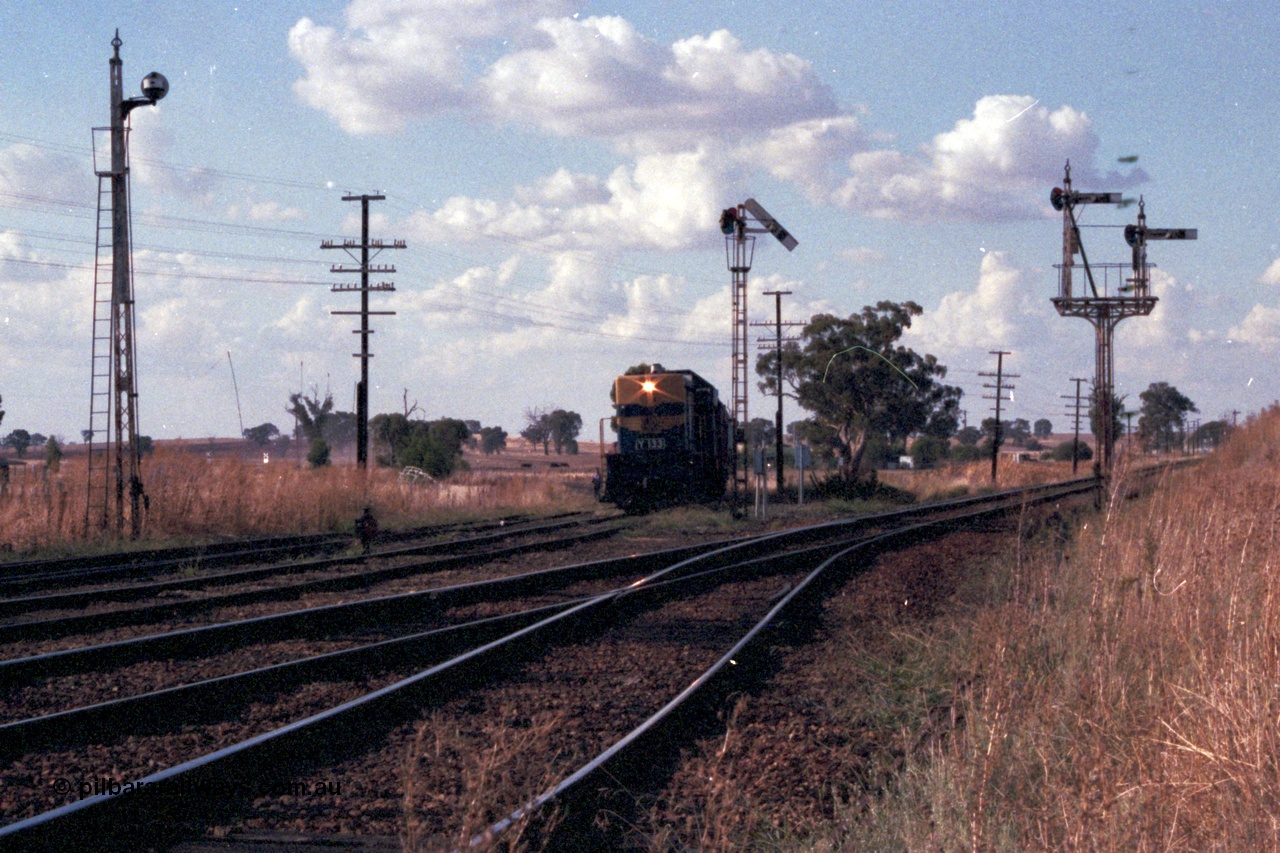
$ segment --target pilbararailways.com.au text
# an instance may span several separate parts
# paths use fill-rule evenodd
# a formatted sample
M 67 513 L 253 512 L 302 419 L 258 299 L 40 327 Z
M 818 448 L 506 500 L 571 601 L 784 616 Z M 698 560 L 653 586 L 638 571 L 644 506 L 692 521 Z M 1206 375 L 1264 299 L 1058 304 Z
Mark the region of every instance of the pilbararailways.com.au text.
M 186 780 L 159 780 L 152 782 L 141 780 L 126 782 L 99 776 L 57 777 L 48 781 L 48 786 L 59 796 L 74 795 L 76 799 L 98 796 L 115 796 L 136 792 L 153 787 L 167 795 L 224 796 L 231 792 L 238 796 L 265 797 L 335 797 L 341 795 L 341 781 L 336 779 L 296 779 L 277 782 L 265 781 L 244 786 L 212 781 Z M 31 786 L 41 784 L 33 778 Z

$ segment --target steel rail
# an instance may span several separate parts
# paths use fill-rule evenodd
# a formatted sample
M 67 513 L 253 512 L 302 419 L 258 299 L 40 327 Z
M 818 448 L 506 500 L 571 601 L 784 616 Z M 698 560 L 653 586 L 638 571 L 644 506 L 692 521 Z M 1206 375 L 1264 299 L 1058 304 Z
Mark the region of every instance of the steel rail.
M 400 621 L 437 612 L 440 606 L 448 607 L 481 599 L 492 590 L 497 595 L 515 596 L 552 588 L 545 579 L 564 584 L 605 576 L 607 572 L 637 571 L 685 548 L 554 568 L 497 579 L 308 608 L 185 629 L 10 660 L 0 660 L 0 686 L 27 682 L 35 678 L 86 672 L 104 664 L 117 666 L 159 657 L 189 658 L 242 645 L 301 636 L 322 636 L 376 621 Z M 927 513 L 957 509 L 1074 484 L 1093 488 L 1097 480 L 1084 479 L 919 505 L 903 509 L 833 521 L 802 528 L 733 540 L 730 545 L 779 540 L 801 542 L 871 525 L 892 523 Z M 714 543 L 688 547 L 687 554 L 701 554 L 716 547 Z
M 460 550 L 464 553 L 425 562 L 348 573 L 335 577 L 319 578 L 258 589 L 127 607 L 97 612 L 0 624 L 0 643 L 51 638 L 185 617 L 222 607 L 293 598 L 312 592 L 358 589 L 379 582 L 442 570 L 458 565 L 540 550 L 553 550 L 615 535 L 621 528 L 616 525 L 556 539 L 474 552 L 470 548 L 492 541 L 565 527 L 562 523 L 542 528 L 518 530 L 508 533 L 486 535 L 483 542 L 477 538 L 397 550 L 396 555 L 421 553 L 421 549 L 440 551 Z M 338 557 L 245 570 L 242 577 L 224 581 L 231 583 L 284 573 L 292 573 L 357 562 L 362 558 Z M 111 597 L 111 591 L 60 594 L 38 598 L 36 604 L 68 608 L 95 603 Z M 200 586 L 199 579 L 176 581 L 130 587 L 129 592 L 154 595 L 163 591 Z M 5 603 L 0 601 L 0 614 L 5 608 Z
M 206 566 L 242 563 L 260 558 L 264 553 L 305 551 L 310 543 L 329 543 L 335 548 L 346 548 L 356 541 L 354 535 L 325 533 L 284 539 L 301 539 L 307 542 L 297 547 L 290 544 L 263 548 L 251 543 L 221 543 L 213 553 L 203 553 L 200 548 L 183 548 L 184 555 L 159 558 L 155 560 L 139 560 L 130 552 L 123 552 L 121 561 L 109 560 L 107 565 L 92 561 L 81 569 L 17 575 L 7 574 L 0 581 L 0 591 L 7 595 L 59 584 L 65 587 L 95 583 L 108 583 L 115 578 L 134 579 L 162 573 L 167 569 L 183 569 L 196 559 Z M 393 542 L 475 530 L 501 529 L 508 519 L 499 519 L 497 523 L 444 525 L 379 534 L 379 542 Z M 573 512 L 540 519 L 528 519 L 533 523 L 552 521 L 566 517 L 591 517 Z M 396 549 L 389 549 L 388 553 L 397 553 Z
M 39 559 L 0 563 L 4 576 L 0 581 L 0 590 L 23 587 L 46 581 L 73 580 L 82 574 L 109 571 L 124 571 L 152 566 L 181 565 L 190 561 L 214 558 L 228 554 L 236 555 L 261 551 L 300 549 L 331 544 L 350 544 L 352 536 L 327 533 L 298 536 L 277 536 L 231 542 L 213 542 L 201 545 L 175 547 L 137 551 L 112 552 L 83 556 Z
M 622 591 L 599 595 L 400 681 L 323 712 L 138 780 L 127 796 L 96 795 L 0 828 L 0 849 L 67 849 L 91 837 L 99 849 L 135 849 L 140 839 L 182 835 L 183 820 L 196 805 L 191 792 L 216 792 L 225 799 L 230 791 L 249 797 L 267 781 L 285 779 L 290 772 L 349 752 L 374 737 L 379 738 L 405 718 L 419 714 L 425 702 L 435 702 L 495 672 L 502 672 L 549 646 L 571 641 L 644 605 L 645 599 L 663 593 L 661 581 L 768 556 L 781 545 L 803 540 L 797 531 L 784 531 L 737 542 L 672 564 L 625 587 Z M 1017 506 L 1020 501 L 1005 493 L 1003 501 L 987 499 L 987 514 Z M 1092 490 L 1091 482 L 1061 491 L 1071 493 Z M 803 529 L 809 535 L 831 525 Z M 941 519 L 928 526 L 955 520 Z M 202 803 L 215 808 L 219 801 Z M 795 589 L 784 600 L 795 599 Z
M 926 521 L 871 536 L 839 550 L 811 571 L 783 597 L 720 658 L 663 707 L 579 769 L 472 840 L 472 847 L 495 842 L 520 822 L 528 822 L 534 834 L 525 838 L 548 849 L 606 849 L 594 825 L 600 790 L 626 790 L 633 779 L 652 774 L 656 755 L 669 754 L 687 742 L 687 733 L 697 729 L 695 717 L 762 676 L 769 667 L 763 650 L 767 633 L 786 619 L 808 622 L 812 628 L 813 619 L 802 620 L 803 610 L 820 606 L 824 591 L 839 578 L 831 576 L 833 569 L 846 563 L 854 555 L 882 550 L 901 540 L 909 541 L 931 531 L 1035 503 L 1043 503 L 1093 492 L 1092 486 L 1071 486 L 1015 501 L 974 508 L 966 519 L 948 518 Z M 555 821 L 549 821 L 551 809 L 555 809 Z
M 439 656 L 441 652 L 488 640 L 495 630 L 531 624 L 540 618 L 609 593 L 598 593 L 525 610 L 344 649 L 62 711 L 0 725 L 0 761 L 39 750 L 86 744 L 104 733 L 137 735 L 225 716 L 229 710 L 308 680 L 331 680 L 367 675 L 370 669 L 391 667 L 421 653 Z M 735 572 L 735 582 L 748 579 L 777 566 L 777 556 L 769 555 L 655 582 L 650 590 L 681 586 L 681 592 L 693 591 L 729 571 Z M 788 560 L 802 560 L 817 557 L 841 546 L 828 543 L 786 553 Z M 622 594 L 626 587 L 608 591 Z
M 120 567 L 141 561 L 158 561 L 177 562 L 211 556 L 215 557 L 230 552 L 251 552 L 255 550 L 304 545 L 316 542 L 350 544 L 354 534 L 327 532 L 310 534 L 283 534 L 215 541 L 192 545 L 181 545 L 70 556 L 12 561 L 0 561 L 0 569 L 6 570 L 2 585 L 17 580 L 62 573 L 74 575 L 77 569 L 96 569 L 106 567 Z M 512 515 L 381 531 L 377 536 L 378 541 L 390 542 L 490 528 L 523 521 L 547 520 L 589 514 L 575 511 L 542 516 Z
M 66 849 L 93 837 L 96 850 L 136 849 L 138 845 L 164 841 L 159 837 L 183 825 L 178 814 L 192 805 L 192 793 L 204 792 L 225 797 L 233 790 L 251 796 L 273 780 L 283 779 L 300 763 L 360 749 L 427 705 L 439 703 L 466 687 L 482 684 L 547 647 L 573 641 L 616 620 L 621 613 L 607 605 L 620 598 L 633 610 L 642 600 L 635 591 L 651 583 L 657 596 L 665 592 L 660 581 L 678 567 L 698 561 L 691 557 L 623 588 L 634 593 L 624 598 L 618 590 L 591 598 L 381 689 L 318 714 L 140 779 L 128 796 L 94 796 L 0 828 L 0 850 Z M 699 582 L 705 571 L 674 579 Z M 744 543 L 711 553 L 743 548 Z
M 133 736 L 152 734 L 184 725 L 204 723 L 307 682 L 357 678 L 412 661 L 415 665 L 449 656 L 498 637 L 585 600 L 577 599 L 416 633 L 206 679 L 39 716 L 0 725 L 0 762 L 13 760 L 27 753 L 80 746 L 128 735 Z
M 717 548 L 719 542 L 696 545 L 544 569 L 510 576 L 289 611 L 52 652 L 0 661 L 0 687 L 14 687 L 37 679 L 92 671 L 100 666 L 120 667 L 144 660 L 193 658 L 248 644 L 307 636 L 325 636 L 378 623 L 389 624 L 438 614 L 441 610 L 482 601 L 496 601 L 551 591 L 573 583 L 626 573 L 644 571 Z
M 38 610 L 73 608 L 103 601 L 128 601 L 149 597 L 161 592 L 229 585 L 285 574 L 294 574 L 329 566 L 367 562 L 371 558 L 397 557 L 442 551 L 449 552 L 518 536 L 555 530 L 577 523 L 593 523 L 585 519 L 580 522 L 560 522 L 544 525 L 502 527 L 475 537 L 456 539 L 405 548 L 371 550 L 368 554 L 307 559 L 174 579 L 141 582 L 88 590 L 49 593 L 0 599 L 0 618 Z M 598 519 L 596 523 L 605 523 L 608 519 Z

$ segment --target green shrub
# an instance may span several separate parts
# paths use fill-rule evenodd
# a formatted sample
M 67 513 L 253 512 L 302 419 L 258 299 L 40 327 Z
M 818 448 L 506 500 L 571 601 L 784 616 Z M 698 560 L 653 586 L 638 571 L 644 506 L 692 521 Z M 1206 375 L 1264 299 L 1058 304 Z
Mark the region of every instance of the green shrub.
M 330 448 L 327 442 L 323 439 L 316 439 L 311 444 L 307 456 L 307 460 L 311 467 L 318 468 L 326 466 L 330 464 Z
M 923 436 L 912 442 L 910 454 L 915 468 L 928 468 L 947 458 L 949 450 L 949 442 L 944 439 L 931 436 Z
M 1070 461 L 1072 458 L 1072 441 L 1067 441 L 1061 443 L 1054 448 L 1049 455 L 1053 459 L 1059 461 Z M 1077 459 L 1080 461 L 1086 461 L 1091 459 L 1093 455 L 1092 450 L 1089 446 L 1083 442 L 1078 443 Z

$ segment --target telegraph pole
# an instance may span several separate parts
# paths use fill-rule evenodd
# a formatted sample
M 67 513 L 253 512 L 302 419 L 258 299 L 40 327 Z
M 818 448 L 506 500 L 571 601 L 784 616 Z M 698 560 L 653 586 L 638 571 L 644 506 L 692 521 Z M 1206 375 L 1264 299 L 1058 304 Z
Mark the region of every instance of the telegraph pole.
M 782 345 L 784 341 L 782 330 L 784 326 L 793 327 L 803 325 L 799 323 L 783 323 L 781 316 L 781 296 L 791 295 L 792 291 L 766 291 L 763 295 L 775 295 L 775 324 L 776 333 L 774 347 L 776 358 L 776 373 L 775 377 L 778 399 L 776 417 L 775 432 L 776 485 L 778 495 L 780 499 L 784 486 L 783 440 L 783 383 Z M 757 343 L 768 344 L 769 338 L 759 338 Z M 768 322 L 756 322 L 752 326 L 769 326 Z M 786 338 L 788 342 L 796 338 Z
M 1094 384 L 1095 404 L 1099 419 L 1098 453 L 1100 470 L 1105 477 L 1111 472 L 1114 438 L 1114 329 L 1126 317 L 1150 315 L 1158 300 L 1150 292 L 1149 265 L 1146 258 L 1146 241 L 1151 240 L 1188 240 L 1197 238 L 1197 229 L 1153 229 L 1146 226 L 1144 203 L 1140 198 L 1138 224 L 1124 227 L 1125 239 L 1132 249 L 1132 274 L 1113 296 L 1109 291 L 1106 277 L 1100 292 L 1094 274 L 1094 269 L 1123 275 L 1124 264 L 1090 264 L 1082 242 L 1076 208 L 1092 203 L 1121 204 L 1122 193 L 1089 193 L 1074 191 L 1071 185 L 1069 160 L 1066 165 L 1063 186 L 1052 190 L 1050 196 L 1052 206 L 1063 213 L 1063 252 L 1060 273 L 1059 295 L 1051 300 L 1060 315 L 1085 318 L 1095 327 L 1096 372 Z M 1074 293 L 1075 257 L 1079 254 L 1090 292 Z
M 1081 411 L 1081 384 L 1087 380 L 1083 378 L 1070 378 L 1076 385 L 1076 390 L 1074 396 L 1074 404 L 1073 411 L 1068 411 L 1068 415 L 1074 417 L 1074 434 L 1072 450 L 1072 473 L 1074 477 L 1077 473 L 1078 467 L 1078 457 Z M 1064 399 L 1071 400 L 1071 395 L 1059 395 Z
M 747 280 L 753 261 L 756 233 L 770 233 L 790 252 L 799 242 L 753 198 L 748 198 L 743 204 L 723 210 L 719 225 L 725 238 L 727 267 L 731 273 L 732 307 L 731 321 L 732 333 L 732 370 L 730 414 L 734 421 L 733 449 L 734 461 L 734 506 L 746 493 L 748 461 L 746 457 L 745 434 L 748 421 L 747 394 L 749 379 L 749 356 L 747 338 Z M 753 219 L 757 225 L 748 224 Z
M 361 241 L 345 240 L 339 245 L 336 241 L 322 241 L 321 249 L 341 249 L 356 260 L 355 250 L 359 249 L 358 266 L 335 264 L 330 271 L 334 273 L 360 273 L 359 285 L 334 285 L 331 292 L 360 291 L 361 307 L 359 311 L 330 311 L 334 315 L 360 315 L 361 328 L 352 332 L 361 336 L 361 351 L 352 355 L 361 360 L 361 377 L 357 387 L 357 466 L 362 469 L 367 469 L 368 447 L 368 363 L 372 355 L 369 351 L 369 335 L 374 333 L 369 327 L 369 315 L 395 315 L 395 311 L 369 311 L 369 291 L 393 292 L 395 288 L 391 282 L 369 283 L 369 273 L 395 274 L 395 267 L 390 265 L 374 265 L 369 262 L 385 249 L 402 249 L 406 247 L 404 240 L 384 241 L 379 239 L 371 240 L 369 236 L 369 202 L 386 199 L 382 194 L 343 195 L 342 201 L 360 201 L 362 221 Z
M 86 508 L 86 534 L 98 513 L 102 529 L 108 524 L 108 482 L 114 481 L 116 535 L 123 536 L 127 482 L 131 537 L 140 535 L 144 495 L 139 463 L 134 299 L 131 254 L 127 126 L 129 113 L 136 107 L 153 105 L 167 94 L 169 86 L 165 76 L 153 71 L 141 80 L 142 97 L 123 98 L 121 44 L 118 29 L 111 43 L 114 52 L 109 61 L 110 128 L 95 128 L 95 173 L 99 179 L 98 238 L 96 252 L 87 503 Z M 97 131 L 109 132 L 110 159 L 107 170 L 97 170 Z M 101 421 L 114 422 L 114 461 L 111 453 L 112 429 L 104 424 L 101 431 L 107 434 L 105 453 L 95 454 L 94 445 Z M 111 247 L 109 257 L 104 251 L 104 209 L 109 204 Z M 103 296 L 109 282 L 109 298 Z
M 979 376 L 996 378 L 995 384 L 984 383 L 983 387 L 995 390 L 993 395 L 984 395 L 983 399 L 994 399 L 995 427 L 992 442 L 991 476 L 992 484 L 996 482 L 997 476 L 999 448 L 1003 439 L 1003 427 L 1001 419 L 1001 403 L 1003 399 L 1003 391 L 1013 391 L 1016 386 L 1004 383 L 1005 376 L 1002 367 L 1004 355 L 1012 353 L 1006 351 L 993 351 L 989 353 L 997 356 L 997 370 L 995 374 L 980 371 Z M 1018 374 L 1008 374 L 1008 378 L 1019 378 Z

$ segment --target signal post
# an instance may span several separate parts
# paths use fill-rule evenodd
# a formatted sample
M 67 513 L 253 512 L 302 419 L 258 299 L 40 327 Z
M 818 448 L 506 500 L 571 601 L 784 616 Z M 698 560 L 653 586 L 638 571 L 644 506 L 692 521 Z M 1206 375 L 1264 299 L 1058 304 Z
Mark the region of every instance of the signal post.
M 129 507 L 130 533 L 134 539 L 139 535 L 146 501 L 140 472 L 133 275 L 131 265 L 131 213 L 129 201 L 128 115 L 137 107 L 154 105 L 169 92 L 168 80 L 154 70 L 141 81 L 142 97 L 124 98 L 120 36 L 118 29 L 111 43 L 114 52 L 109 61 L 110 128 L 94 128 L 95 173 L 99 179 L 98 221 L 94 281 L 94 306 L 87 475 L 86 535 L 96 523 L 102 530 L 108 527 L 111 486 L 114 482 L 115 527 L 117 536 L 123 535 L 126 500 Z M 99 131 L 108 133 L 109 159 L 107 169 L 97 169 L 97 143 Z M 110 248 L 108 251 L 104 221 L 109 219 Z M 98 440 L 99 431 L 107 436 L 104 442 Z
M 1196 229 L 1151 229 L 1146 226 L 1144 202 L 1139 201 L 1139 224 L 1126 226 L 1125 239 L 1132 249 L 1131 275 L 1111 294 L 1108 279 L 1104 277 L 1103 288 L 1099 290 L 1094 274 L 1095 269 L 1108 273 L 1114 271 L 1119 279 L 1125 264 L 1090 264 L 1081 238 L 1077 209 L 1089 204 L 1122 204 L 1122 194 L 1109 192 L 1086 193 L 1073 190 L 1068 160 L 1062 188 L 1053 188 L 1049 198 L 1053 207 L 1063 213 L 1063 254 L 1060 266 L 1059 294 L 1051 300 L 1060 315 L 1087 319 L 1095 328 L 1095 357 L 1094 404 L 1101 433 L 1098 437 L 1098 469 L 1104 476 L 1109 474 L 1113 463 L 1113 447 L 1116 439 L 1114 420 L 1114 329 L 1126 317 L 1150 315 L 1159 299 L 1150 293 L 1149 265 L 1146 258 L 1146 241 L 1151 240 L 1192 240 L 1198 238 Z M 1079 255 L 1088 291 L 1075 289 L 1076 255 Z
M 793 251 L 799 242 L 752 197 L 740 205 L 723 210 L 720 219 L 720 228 L 725 237 L 727 266 L 731 274 L 732 306 L 732 372 L 730 413 L 734 422 L 732 443 L 734 450 L 734 505 L 746 495 L 748 462 L 746 458 L 745 432 L 748 421 L 747 394 L 749 379 L 749 360 L 747 300 L 747 283 L 754 256 L 755 233 L 770 233 L 789 251 Z

